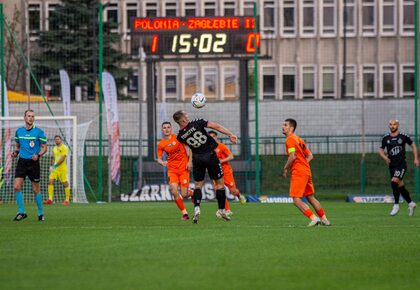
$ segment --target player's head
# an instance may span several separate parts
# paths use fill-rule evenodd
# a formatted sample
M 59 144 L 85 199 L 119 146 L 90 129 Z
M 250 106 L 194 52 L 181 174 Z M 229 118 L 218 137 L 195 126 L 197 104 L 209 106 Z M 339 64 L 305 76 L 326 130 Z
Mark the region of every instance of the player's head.
M 398 131 L 399 127 L 399 121 L 396 119 L 392 119 L 390 120 L 388 125 L 391 133 L 394 133 Z
M 173 115 L 173 118 L 175 122 L 181 126 L 181 127 L 186 126 L 187 123 L 188 125 L 189 120 L 188 116 L 186 112 L 182 110 L 178 110 L 180 111 L 176 111 Z
M 218 138 L 217 137 L 217 132 L 212 130 L 211 130 L 207 133 L 217 142 L 219 142 Z
M 161 129 L 164 136 L 170 136 L 172 133 L 172 126 L 170 122 L 166 121 L 161 124 Z
M 34 111 L 30 109 L 29 109 L 24 112 L 24 118 L 26 125 L 31 126 L 33 125 L 35 117 Z
M 286 134 L 286 136 L 295 132 L 297 125 L 297 124 L 296 120 L 289 118 L 287 119 L 285 119 L 282 126 L 282 131 L 285 136 Z
M 55 143 L 58 147 L 62 142 L 62 139 L 60 135 L 56 135 L 54 138 Z

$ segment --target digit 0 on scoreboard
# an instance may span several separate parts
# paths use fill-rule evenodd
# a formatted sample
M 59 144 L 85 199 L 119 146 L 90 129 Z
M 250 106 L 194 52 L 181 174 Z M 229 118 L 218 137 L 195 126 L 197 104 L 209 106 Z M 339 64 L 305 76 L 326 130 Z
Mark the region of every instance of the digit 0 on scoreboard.
M 142 44 L 146 54 L 161 55 L 179 55 L 222 54 L 236 55 L 253 53 L 259 50 L 260 42 L 260 34 L 253 31 L 255 24 L 254 18 L 238 16 L 239 17 L 178 17 L 150 18 L 135 18 L 132 22 L 131 32 L 134 37 L 142 37 Z

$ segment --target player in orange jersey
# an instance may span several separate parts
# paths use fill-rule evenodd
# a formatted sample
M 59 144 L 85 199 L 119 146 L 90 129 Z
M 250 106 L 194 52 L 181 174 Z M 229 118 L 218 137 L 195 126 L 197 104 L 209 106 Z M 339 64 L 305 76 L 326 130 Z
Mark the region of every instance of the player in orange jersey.
M 228 187 L 231 194 L 237 197 L 243 205 L 246 201 L 246 200 L 240 193 L 239 189 L 237 189 L 233 174 L 233 170 L 229 162 L 234 159 L 234 156 L 227 146 L 219 141 L 217 137 L 217 132 L 212 130 L 208 132 L 211 137 L 217 142 L 218 146 L 215 150 L 217 156 L 222 166 L 224 174 L 224 184 Z M 226 198 L 225 209 L 227 214 L 231 215 L 232 213 L 229 207 L 228 201 Z
M 172 127 L 170 122 L 163 122 L 161 126 L 162 132 L 164 136 L 162 140 L 158 144 L 158 157 L 157 162 L 163 166 L 168 168 L 168 174 L 170 189 L 174 197 L 176 203 L 183 215 L 182 219 L 188 221 L 189 217 L 183 202 L 183 197 L 187 197 L 190 180 L 189 181 L 190 172 L 192 165 L 192 155 L 189 148 L 188 150 L 189 154 L 188 155 L 184 144 L 180 143 L 177 139 L 176 135 L 172 133 Z M 167 153 L 167 161 L 162 160 L 163 152 Z M 179 193 L 179 186 L 181 190 L 181 196 Z
M 314 226 L 321 224 L 329 226 L 331 224 L 326 217 L 323 209 L 319 201 L 314 196 L 315 191 L 312 181 L 312 176 L 309 163 L 313 158 L 313 156 L 303 140 L 294 133 L 298 123 L 293 119 L 289 119 L 284 120 L 282 127 L 282 131 L 286 138 L 286 152 L 288 159 L 283 170 L 283 176 L 286 177 L 290 171 L 290 190 L 289 195 L 293 198 L 293 202 L 300 211 L 312 221 L 307 226 Z M 302 197 L 306 197 L 309 202 L 315 210 L 318 216 L 314 214 L 307 204 L 302 201 Z

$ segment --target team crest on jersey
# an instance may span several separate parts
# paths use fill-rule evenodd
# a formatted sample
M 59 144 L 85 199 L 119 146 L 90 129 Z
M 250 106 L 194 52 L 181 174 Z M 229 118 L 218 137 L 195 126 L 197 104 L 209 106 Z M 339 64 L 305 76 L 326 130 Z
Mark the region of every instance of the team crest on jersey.
M 215 149 L 216 154 L 217 153 L 221 150 L 217 148 L 218 149 Z
M 387 140 L 387 144 L 390 144 L 390 140 Z
M 397 144 L 402 144 L 403 142 L 403 140 L 399 138 L 397 142 L 399 143 Z
M 172 144 L 174 147 L 176 145 L 176 141 L 173 141 Z
M 32 140 L 30 140 L 29 145 L 32 149 L 35 145 L 35 142 Z

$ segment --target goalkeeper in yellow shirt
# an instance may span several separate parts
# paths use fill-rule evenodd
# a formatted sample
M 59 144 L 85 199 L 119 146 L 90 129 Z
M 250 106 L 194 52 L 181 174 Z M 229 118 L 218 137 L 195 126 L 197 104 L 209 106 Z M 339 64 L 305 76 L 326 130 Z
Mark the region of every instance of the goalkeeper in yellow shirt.
M 48 196 L 49 196 L 48 200 L 43 203 L 48 204 L 53 204 L 54 186 L 54 181 L 58 179 L 63 184 L 65 195 L 65 201 L 63 201 L 64 206 L 70 204 L 70 189 L 67 176 L 68 176 L 68 171 L 66 161 L 68 153 L 68 147 L 62 143 L 61 136 L 57 135 L 54 138 L 56 146 L 53 147 L 53 164 L 50 168 L 50 172 L 48 188 Z

